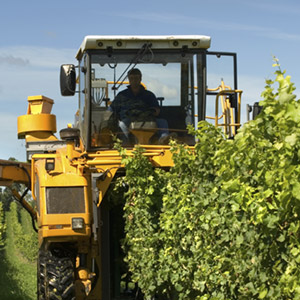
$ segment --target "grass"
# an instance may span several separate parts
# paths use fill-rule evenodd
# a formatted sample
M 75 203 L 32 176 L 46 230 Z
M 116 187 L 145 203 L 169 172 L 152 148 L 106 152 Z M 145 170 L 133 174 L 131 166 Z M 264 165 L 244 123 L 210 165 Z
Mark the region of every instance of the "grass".
M 10 267 L 9 269 L 8 263 L 5 257 L 5 249 L 1 249 L 0 252 L 0 271 L 1 269 L 0 276 L 0 289 L 1 299 L 4 300 L 19 300 L 23 299 L 25 300 L 24 295 L 23 297 L 22 292 L 23 291 L 18 288 L 18 282 L 17 282 L 12 278 L 11 274 L 13 271 Z
M 13 228 L 11 221 L 11 212 L 6 212 L 6 223 L 7 227 L 6 232 L 5 245 L 0 251 L 0 290 L 1 300 L 30 300 L 36 299 L 36 264 L 28 262 L 20 253 L 16 246 L 16 243 Z M 27 224 L 25 227 L 29 228 Z M 25 218 L 22 214 L 22 218 Z

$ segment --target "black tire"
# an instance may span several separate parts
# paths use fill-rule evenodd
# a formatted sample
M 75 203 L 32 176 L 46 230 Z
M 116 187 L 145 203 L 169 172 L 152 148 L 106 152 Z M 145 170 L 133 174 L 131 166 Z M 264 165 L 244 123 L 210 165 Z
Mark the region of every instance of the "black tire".
M 75 300 L 75 284 L 74 271 L 75 259 L 73 254 L 69 251 L 63 248 L 54 248 L 50 250 L 39 250 L 38 267 L 38 300 Z
M 45 292 L 45 282 L 46 264 L 46 259 L 43 251 L 40 250 L 39 253 L 37 263 L 37 299 L 40 300 L 44 300 L 46 299 Z

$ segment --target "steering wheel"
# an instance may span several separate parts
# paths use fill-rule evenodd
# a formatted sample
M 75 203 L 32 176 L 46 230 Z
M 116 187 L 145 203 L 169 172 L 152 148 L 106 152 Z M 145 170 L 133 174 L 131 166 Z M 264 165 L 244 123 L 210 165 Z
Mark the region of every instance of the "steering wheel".
M 132 109 L 126 112 L 126 115 L 132 122 L 137 121 L 151 121 L 155 120 L 155 116 L 154 115 L 155 111 L 154 110 L 149 108 L 149 109 L 144 110 L 138 109 Z

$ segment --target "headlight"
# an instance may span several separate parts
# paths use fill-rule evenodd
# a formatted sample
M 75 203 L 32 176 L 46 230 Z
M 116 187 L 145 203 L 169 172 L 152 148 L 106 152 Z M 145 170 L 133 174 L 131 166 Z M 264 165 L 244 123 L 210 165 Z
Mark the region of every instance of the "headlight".
M 83 229 L 84 227 L 84 219 L 82 218 L 72 218 L 72 228 L 73 230 L 78 229 Z

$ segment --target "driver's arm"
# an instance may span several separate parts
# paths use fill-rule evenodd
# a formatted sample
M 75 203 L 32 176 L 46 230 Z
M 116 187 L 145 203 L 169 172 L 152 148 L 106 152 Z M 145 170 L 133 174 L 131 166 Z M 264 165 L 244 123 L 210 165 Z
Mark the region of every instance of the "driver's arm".
M 158 101 L 156 97 L 153 92 L 147 91 L 148 93 L 148 101 L 150 108 L 151 111 L 153 111 L 153 114 L 155 117 L 159 115 L 160 111 L 160 109 Z

